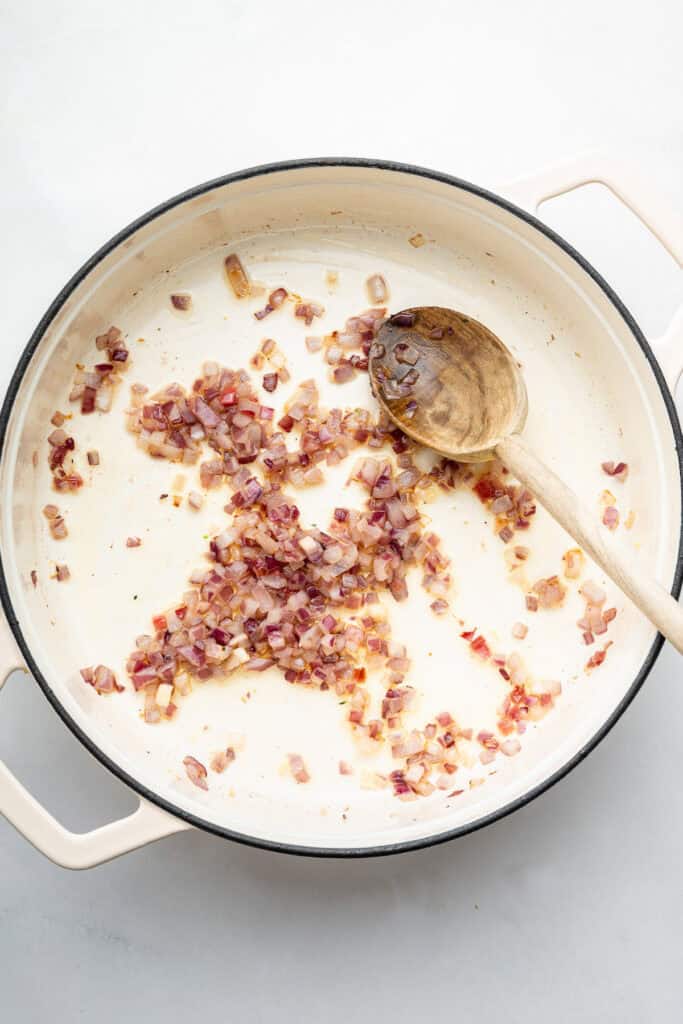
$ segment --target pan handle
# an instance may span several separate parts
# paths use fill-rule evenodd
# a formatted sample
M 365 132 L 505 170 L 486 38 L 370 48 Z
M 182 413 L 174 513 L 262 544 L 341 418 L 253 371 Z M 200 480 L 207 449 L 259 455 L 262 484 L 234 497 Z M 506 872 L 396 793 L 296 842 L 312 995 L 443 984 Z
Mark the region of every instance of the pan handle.
M 188 824 L 141 799 L 138 807 L 131 815 L 86 833 L 73 833 L 64 828 L 23 786 L 4 763 L 0 760 L 0 813 L 43 854 L 60 866 L 72 869 L 84 869 L 104 863 L 120 855 L 179 831 L 189 828 Z M 6 624 L 1 622 L 0 630 L 0 690 L 12 672 L 18 669 L 26 672 Z
M 637 167 L 637 160 L 631 153 L 625 159 L 600 151 L 595 151 L 577 158 L 546 168 L 512 182 L 501 190 L 511 201 L 535 214 L 541 203 L 590 183 L 602 183 L 629 208 L 655 236 L 673 257 L 679 266 L 683 266 L 683 216 L 677 205 L 669 198 L 665 189 L 661 188 Z M 665 335 L 652 341 L 659 362 L 672 394 L 683 372 L 683 305 L 680 305 Z

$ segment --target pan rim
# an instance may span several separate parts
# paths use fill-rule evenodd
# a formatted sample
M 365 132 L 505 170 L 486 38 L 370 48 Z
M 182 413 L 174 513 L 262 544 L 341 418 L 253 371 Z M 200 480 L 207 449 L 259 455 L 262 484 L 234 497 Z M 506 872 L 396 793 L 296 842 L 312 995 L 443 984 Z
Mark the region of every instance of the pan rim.
M 0 413 L 0 460 L 3 455 L 7 431 L 15 399 L 29 363 L 49 326 L 73 292 L 96 266 L 119 245 L 133 236 L 138 230 L 168 211 L 215 189 L 249 179 L 276 173 L 328 167 L 364 168 L 403 174 L 438 182 L 470 193 L 503 209 L 538 231 L 568 255 L 597 285 L 622 318 L 646 358 L 661 393 L 674 437 L 683 507 L 683 435 L 674 401 L 652 349 L 629 310 L 602 276 L 573 246 L 533 215 L 493 192 L 449 174 L 416 165 L 376 158 L 316 157 L 267 163 L 222 175 L 177 194 L 137 218 L 112 237 L 81 266 L 59 292 L 38 323 L 21 355 L 10 380 Z M 432 835 L 373 846 L 324 847 L 278 841 L 238 832 L 211 822 L 183 809 L 135 779 L 103 751 L 69 714 L 38 667 L 25 640 L 11 600 L 4 565 L 0 554 L 0 599 L 10 628 L 28 668 L 50 704 L 73 734 L 102 765 L 140 797 L 189 825 L 244 845 L 280 853 L 306 856 L 344 859 L 383 856 L 428 848 L 474 832 L 504 818 L 525 806 L 550 789 L 581 763 L 607 735 L 626 710 L 642 687 L 658 656 L 664 641 L 658 633 L 626 694 L 590 739 L 561 767 L 531 789 L 481 818 Z M 683 581 L 683 520 L 682 516 L 675 571 L 671 592 L 678 599 Z

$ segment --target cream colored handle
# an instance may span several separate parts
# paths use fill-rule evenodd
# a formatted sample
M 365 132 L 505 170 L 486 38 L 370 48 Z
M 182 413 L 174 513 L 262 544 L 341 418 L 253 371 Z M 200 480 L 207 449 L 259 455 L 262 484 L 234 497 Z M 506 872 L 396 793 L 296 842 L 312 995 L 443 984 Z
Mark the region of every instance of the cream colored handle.
M 683 654 L 683 609 L 666 589 L 637 565 L 632 555 L 623 551 L 612 535 L 598 526 L 595 516 L 584 507 L 575 493 L 532 452 L 520 435 L 513 435 L 497 446 L 496 453 L 510 471 L 530 490 L 553 517 L 620 588 L 671 643 Z
M 637 152 L 631 151 L 620 154 L 596 150 L 574 158 L 539 170 L 502 187 L 501 192 L 518 205 L 535 214 L 542 202 L 561 195 L 586 184 L 597 183 L 604 185 L 627 206 L 658 239 L 680 266 L 683 265 L 683 207 L 670 195 L 670 189 L 659 187 L 653 179 L 653 170 L 639 170 L 642 160 Z M 680 306 L 663 338 L 653 340 L 652 344 L 671 392 L 673 393 L 683 372 L 683 306 Z
M 500 190 L 513 201 L 534 214 L 542 202 L 561 195 L 581 186 L 592 183 L 603 184 L 637 215 L 679 264 L 683 264 L 683 212 L 667 195 L 667 190 L 658 188 L 649 170 L 640 170 L 642 162 L 637 152 L 629 151 L 621 154 L 596 150 L 542 169 L 507 184 Z
M 42 853 L 58 865 L 72 869 L 89 868 L 106 862 L 120 855 L 179 831 L 190 828 L 188 824 L 143 800 L 131 815 L 86 833 L 74 833 L 64 828 L 23 786 L 4 763 L 0 760 L 0 813 Z M 0 620 L 0 690 L 12 671 L 22 667 L 21 659 L 5 622 Z

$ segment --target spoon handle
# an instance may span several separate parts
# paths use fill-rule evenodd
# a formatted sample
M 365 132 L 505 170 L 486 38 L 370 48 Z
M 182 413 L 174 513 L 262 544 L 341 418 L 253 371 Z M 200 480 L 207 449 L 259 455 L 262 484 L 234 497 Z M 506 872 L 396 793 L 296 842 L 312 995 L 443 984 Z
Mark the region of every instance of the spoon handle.
M 512 435 L 496 446 L 496 454 L 516 478 L 532 491 L 538 500 L 554 518 L 673 645 L 679 652 L 683 653 L 683 609 L 665 588 L 635 562 L 634 556 L 622 550 L 612 537 L 598 526 L 595 515 L 587 510 L 573 491 L 550 469 L 538 458 L 519 435 Z

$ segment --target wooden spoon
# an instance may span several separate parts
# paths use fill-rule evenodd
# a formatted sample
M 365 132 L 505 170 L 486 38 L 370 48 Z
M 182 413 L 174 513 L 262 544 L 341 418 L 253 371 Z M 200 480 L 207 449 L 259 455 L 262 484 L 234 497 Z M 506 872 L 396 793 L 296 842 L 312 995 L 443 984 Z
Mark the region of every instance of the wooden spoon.
M 402 431 L 415 441 L 457 461 L 485 461 L 497 456 L 518 480 L 530 489 L 547 510 L 678 650 L 683 654 L 683 610 L 665 588 L 635 564 L 633 556 L 622 551 L 612 537 L 598 527 L 595 514 L 584 508 L 575 493 L 535 455 L 520 435 L 527 417 L 527 395 L 523 377 L 513 356 L 498 338 L 480 322 L 450 309 L 438 307 L 417 307 L 395 314 L 383 324 L 370 351 L 369 371 L 373 390 L 383 408 Z

